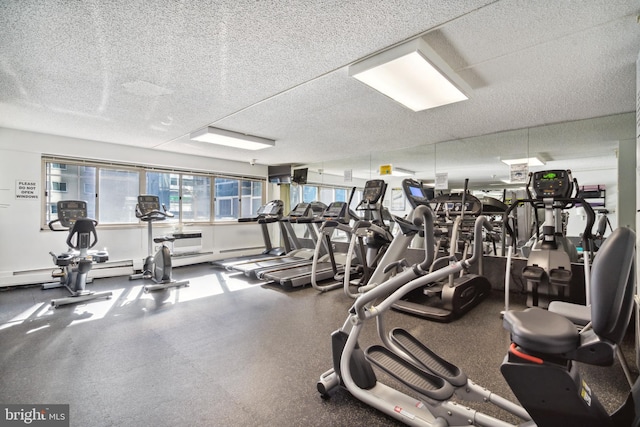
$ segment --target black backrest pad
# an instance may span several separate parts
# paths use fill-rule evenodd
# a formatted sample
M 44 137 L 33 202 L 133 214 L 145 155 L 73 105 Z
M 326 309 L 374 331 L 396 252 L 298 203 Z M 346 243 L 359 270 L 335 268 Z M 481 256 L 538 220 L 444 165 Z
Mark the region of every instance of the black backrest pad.
M 92 219 L 84 218 L 77 219 L 69 233 L 67 239 L 68 246 L 76 250 L 93 248 L 97 242 L 97 236 L 94 222 Z M 75 242 L 73 241 L 75 236 Z
M 591 319 L 594 332 L 602 338 L 618 343 L 622 340 L 629 322 L 633 306 L 633 298 L 635 278 L 634 262 L 635 256 L 635 234 L 631 229 L 624 227 L 619 227 L 607 238 L 594 258 L 591 274 Z

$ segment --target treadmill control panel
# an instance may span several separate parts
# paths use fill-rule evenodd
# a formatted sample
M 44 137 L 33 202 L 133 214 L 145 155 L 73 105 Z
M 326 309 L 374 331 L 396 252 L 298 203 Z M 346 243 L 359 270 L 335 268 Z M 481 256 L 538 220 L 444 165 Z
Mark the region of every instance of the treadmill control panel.
M 365 183 L 365 187 L 363 191 L 362 203 L 375 204 L 380 200 L 384 193 L 386 186 L 384 180 L 376 179 L 378 180 L 370 180 Z

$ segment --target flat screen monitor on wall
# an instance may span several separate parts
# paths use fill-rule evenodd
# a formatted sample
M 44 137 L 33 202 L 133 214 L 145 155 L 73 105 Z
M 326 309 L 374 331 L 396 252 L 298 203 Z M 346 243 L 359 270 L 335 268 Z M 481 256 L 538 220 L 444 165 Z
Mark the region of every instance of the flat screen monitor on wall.
M 293 172 L 293 176 L 292 180 L 294 183 L 301 184 L 306 184 L 307 182 L 308 168 L 305 168 L 301 169 L 294 169 Z

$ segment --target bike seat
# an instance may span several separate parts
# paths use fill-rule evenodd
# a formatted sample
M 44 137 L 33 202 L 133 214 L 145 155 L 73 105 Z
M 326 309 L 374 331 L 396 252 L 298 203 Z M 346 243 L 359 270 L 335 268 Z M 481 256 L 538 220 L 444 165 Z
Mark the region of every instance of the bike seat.
M 504 314 L 503 325 L 510 332 L 512 341 L 525 350 L 543 354 L 557 355 L 575 350 L 580 344 L 580 340 L 578 330 L 572 322 L 563 316 L 535 307 L 521 311 L 508 311 Z

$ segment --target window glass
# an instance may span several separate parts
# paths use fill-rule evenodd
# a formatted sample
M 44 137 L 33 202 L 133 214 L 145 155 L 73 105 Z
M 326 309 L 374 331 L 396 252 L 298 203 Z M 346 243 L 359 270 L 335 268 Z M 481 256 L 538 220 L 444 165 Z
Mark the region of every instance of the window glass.
M 339 201 L 346 202 L 347 200 L 347 190 L 342 188 L 336 188 L 335 191 L 335 201 Z
M 320 190 L 320 201 L 326 204 L 327 206 L 331 204 L 331 203 L 335 201 L 334 193 L 334 189 L 329 187 L 321 187 Z
M 57 218 L 56 202 L 63 200 L 81 200 L 87 202 L 89 217 L 97 219 L 100 223 L 115 224 L 138 223 L 135 212 L 138 194 L 150 194 L 159 196 L 160 204 L 166 207 L 175 216 L 167 221 L 209 222 L 217 220 L 235 220 L 241 215 L 253 216 L 263 202 L 264 181 L 259 180 L 226 178 L 188 173 L 151 170 L 110 165 L 105 167 L 98 163 L 93 165 L 79 164 L 72 162 L 64 163 L 43 160 L 45 198 L 43 207 L 45 224 Z M 212 195 L 217 196 L 212 204 Z
M 146 194 L 155 195 L 159 196 L 160 206 L 164 205 L 170 212 L 174 214 L 174 220 L 178 220 L 178 215 L 180 211 L 180 195 L 178 183 L 179 181 L 179 174 L 164 172 L 148 171 L 146 174 Z
M 289 186 L 290 190 L 290 206 L 292 210 L 293 210 L 295 206 L 299 203 L 300 203 L 300 188 L 302 188 L 298 185 L 292 184 Z
M 302 188 L 302 192 L 303 198 L 302 202 L 308 203 L 319 200 L 318 199 L 318 189 L 316 186 L 312 186 L 304 185 Z
M 53 220 L 57 219 L 57 214 L 56 205 L 58 201 L 67 200 L 82 200 L 87 202 L 88 217 L 92 218 L 96 218 L 95 180 L 96 174 L 96 168 L 85 166 L 69 164 L 51 163 L 47 162 L 45 165 L 46 176 L 45 215 L 45 220 L 47 223 Z
M 214 185 L 215 196 L 214 211 L 215 213 L 214 220 L 237 220 L 238 216 L 239 198 L 239 180 L 227 178 L 215 178 Z
M 243 180 L 242 183 L 241 212 L 240 217 L 250 217 L 255 215 L 262 202 L 262 182 L 258 181 Z
M 98 194 L 100 205 L 99 222 L 103 224 L 124 223 L 133 223 L 139 221 L 135 216 L 135 207 L 140 186 L 140 177 L 138 171 L 100 168 L 99 171 L 99 190 Z
M 181 209 L 183 221 L 210 221 L 211 217 L 211 181 L 209 177 L 193 175 L 182 175 L 182 192 Z

